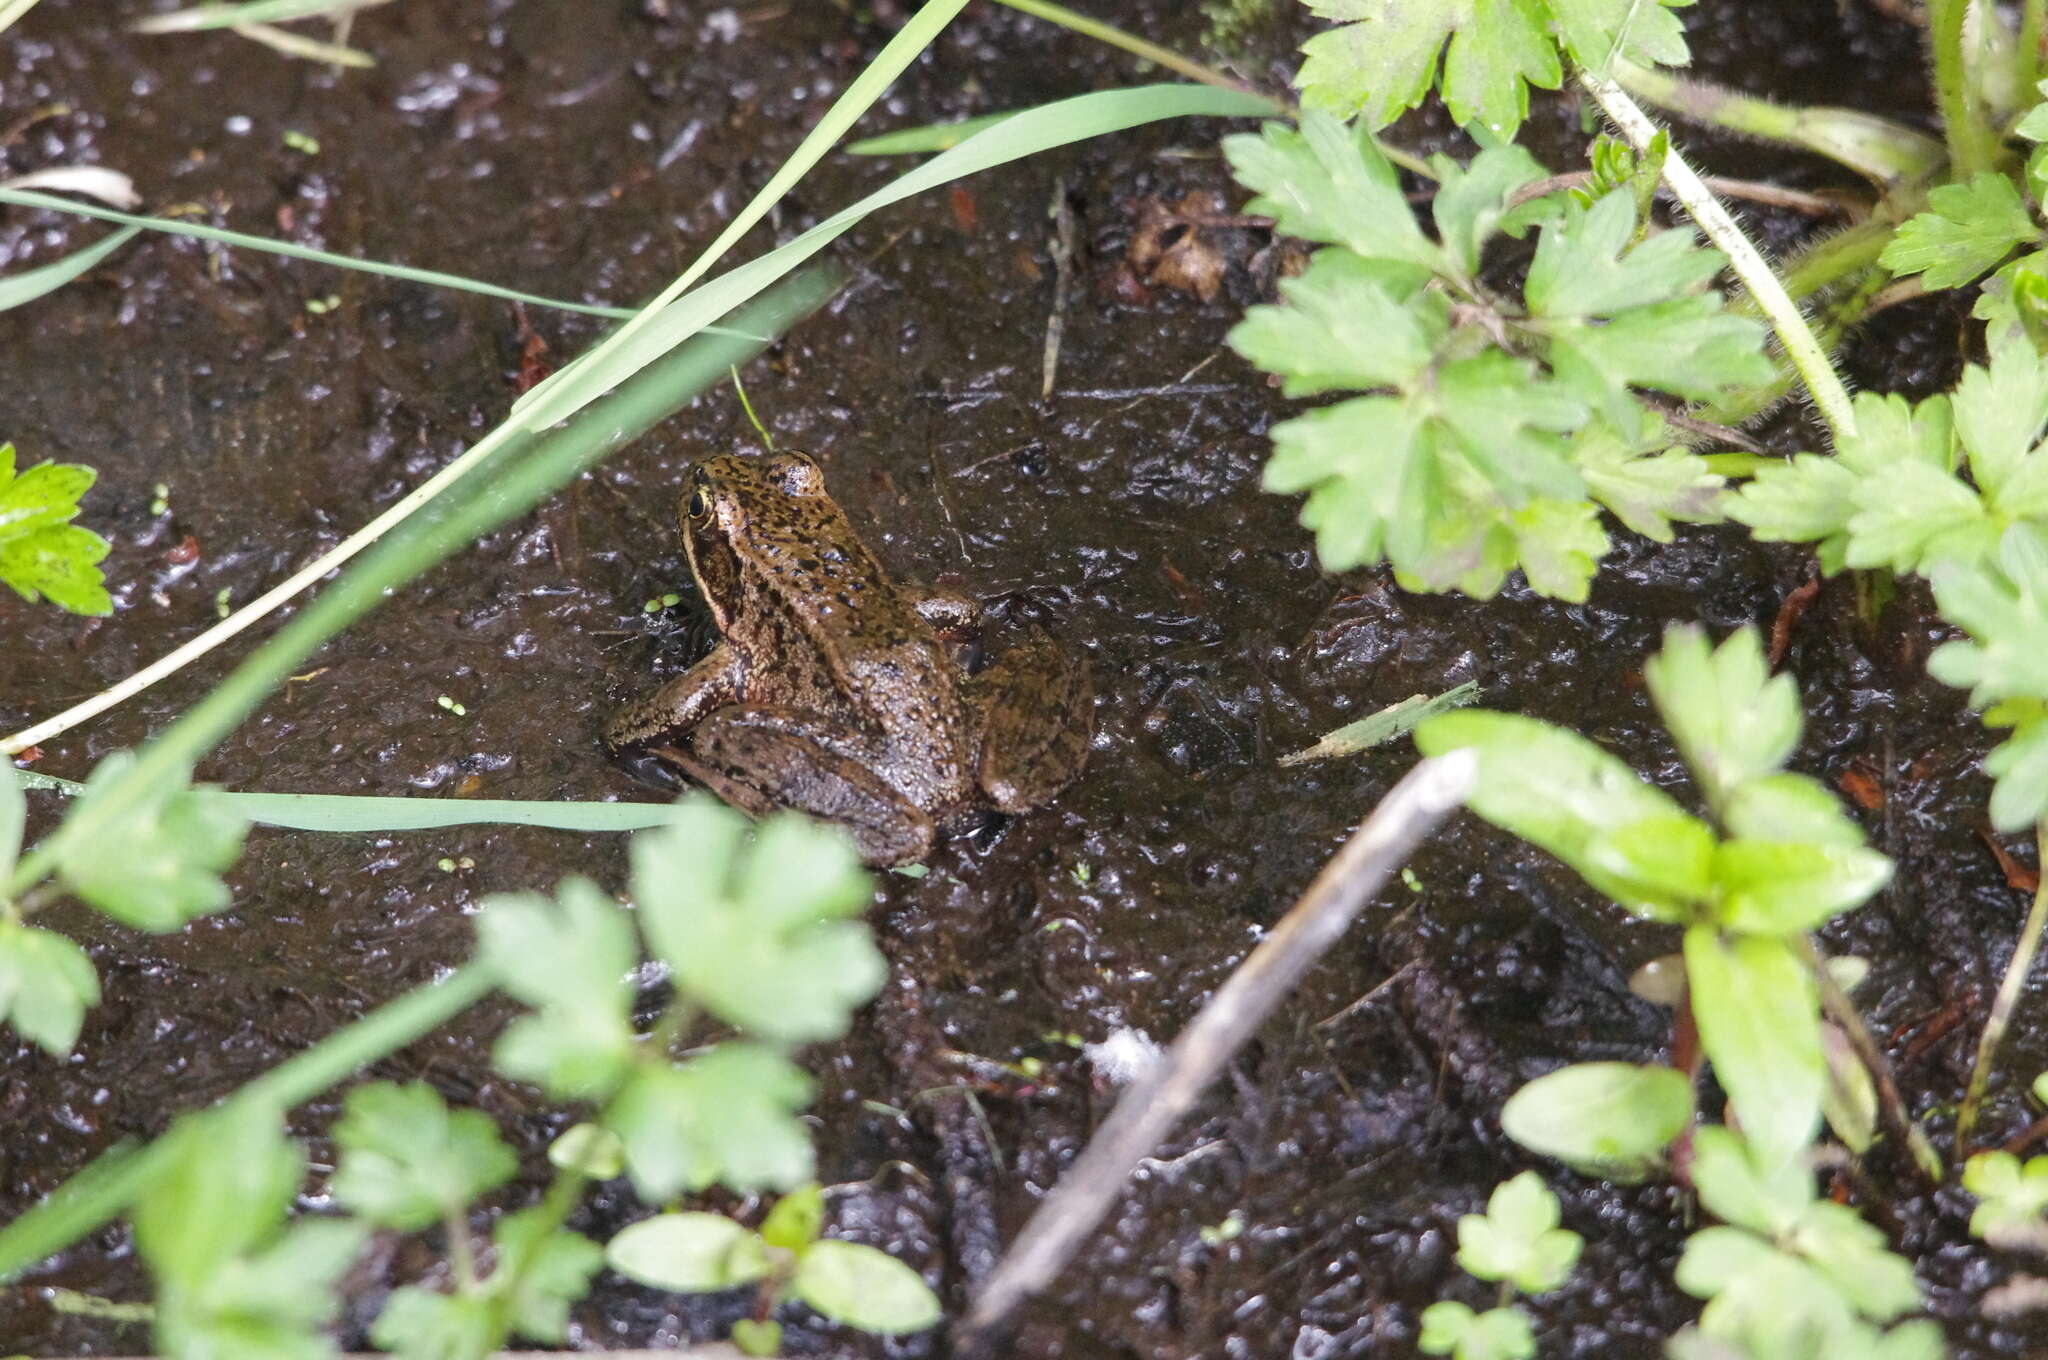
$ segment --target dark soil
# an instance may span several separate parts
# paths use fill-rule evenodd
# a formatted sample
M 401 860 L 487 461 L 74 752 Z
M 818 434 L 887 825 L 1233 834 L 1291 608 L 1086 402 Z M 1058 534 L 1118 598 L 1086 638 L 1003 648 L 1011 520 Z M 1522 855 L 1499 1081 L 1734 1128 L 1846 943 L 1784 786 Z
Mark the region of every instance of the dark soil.
M 925 879 L 884 878 L 871 918 L 897 979 L 845 1043 L 810 1054 L 834 1228 L 916 1263 L 956 1309 L 1114 1099 L 1063 1036 L 1174 1035 L 1413 758 L 1406 748 L 1288 768 L 1275 758 L 1396 699 L 1477 680 L 1487 704 L 1571 724 L 1671 785 L 1679 769 L 1643 695 L 1639 666 L 1668 621 L 1769 625 L 1810 559 L 1706 529 L 1664 547 L 1627 538 L 1585 604 L 1408 596 L 1379 573 L 1320 575 L 1291 501 L 1258 490 L 1268 425 L 1291 408 L 1221 342 L 1271 272 L 1260 235 L 1220 231 L 1224 291 L 1211 302 L 1131 280 L 1123 263 L 1144 199 L 1232 189 L 1215 153 L 1219 123 L 1151 128 L 1026 162 L 884 213 L 840 243 L 854 285 L 746 376 L 779 443 L 816 450 L 840 501 L 894 569 L 973 591 L 1007 628 L 1037 622 L 1092 653 L 1104 693 L 1091 772 L 1053 807 L 942 848 Z M 664 284 L 762 182 L 901 20 L 901 5 L 747 4 L 417 0 L 365 12 L 355 31 L 381 65 L 341 76 L 225 36 L 134 37 L 116 25 L 146 6 L 47 0 L 0 42 L 0 175 L 82 160 L 132 172 L 157 210 L 570 297 L 630 303 Z M 1025 1320 L 1016 1353 L 1034 1357 L 1410 1355 L 1420 1308 L 1443 1295 L 1483 1300 L 1451 1262 L 1455 1219 L 1532 1160 L 1498 1133 L 1501 1100 L 1560 1061 L 1658 1055 L 1668 1017 L 1625 991 L 1629 971 L 1673 941 L 1602 906 L 1558 864 L 1462 817 L 1384 895 L 1144 1174 L 1115 1218 Z M 520 322 L 500 303 L 146 235 L 82 282 L 0 319 L 0 440 L 102 471 L 84 520 L 113 540 L 114 617 L 90 623 L 0 597 L 0 730 L 46 715 L 158 656 L 367 520 L 503 416 L 519 364 Z M 736 401 L 720 392 L 408 590 L 328 648 L 202 767 L 233 789 L 589 800 L 658 797 L 607 760 L 597 735 L 610 708 L 691 662 L 705 642 L 669 514 L 683 468 L 698 454 L 756 443 Z M 172 937 L 142 937 L 69 909 L 52 920 L 89 943 L 108 992 L 68 1062 L 0 1037 L 0 1219 L 21 1211 L 115 1141 L 146 1136 L 467 955 L 479 899 L 580 873 L 621 884 L 620 838 L 480 828 L 378 837 L 257 832 L 234 878 L 235 908 Z M 1938 1134 L 2025 906 L 1983 844 L 1985 734 L 1921 666 L 1941 627 L 1915 591 L 1866 628 L 1838 579 L 1796 626 L 1788 658 L 1812 717 L 1800 764 L 1831 783 L 1854 771 L 1882 794 L 1868 830 L 1901 867 L 1894 887 L 1831 934 L 1875 965 L 1861 996 Z M 1858 0 L 1754 0 L 1689 10 L 1704 73 L 1744 88 L 1925 120 L 1918 34 Z M 1688 1219 L 1670 1189 L 1615 1190 L 1541 1166 L 1589 1246 L 1571 1288 L 1538 1304 L 1546 1356 L 1646 1356 L 1697 1310 L 1670 1282 Z M 1138 80 L 1123 57 L 1003 10 L 978 6 L 903 81 L 876 122 L 909 127 Z M 1858 1192 L 1919 1271 L 1960 1357 L 2018 1354 L 2045 1337 L 1985 1322 L 1977 1302 L 2018 1267 L 1969 1244 L 1960 1193 L 1926 1194 L 1880 1153 Z M 531 1200 L 548 1138 L 574 1118 L 490 1072 L 487 1044 L 510 1010 L 493 1004 L 377 1067 L 491 1112 L 524 1149 L 528 1174 L 492 1207 Z M 104 1230 L 0 1297 L 0 1352 L 135 1353 L 146 1333 L 51 1311 L 40 1286 L 144 1297 L 125 1235 Z M 720 1336 L 742 1305 L 665 1296 L 606 1275 L 575 1313 L 574 1343 L 593 1349 Z M 1934 302 L 1890 312 L 1854 342 L 1857 382 L 1924 393 L 1953 379 L 1963 312 Z M 236 659 L 217 655 L 45 749 L 35 769 L 76 778 L 197 701 Z M 898 165 L 834 157 L 747 246 L 758 250 L 885 181 Z M 1080 250 L 1055 394 L 1039 400 L 1057 196 L 1077 215 Z M 45 264 L 105 229 L 14 209 L 0 215 L 0 267 Z M 1713 170 L 1815 188 L 1848 182 L 1806 157 L 1692 138 Z M 2000 1139 L 2025 1125 L 2024 1081 L 2048 1065 L 2027 999 L 1985 1132 Z M 431 1242 L 382 1254 L 352 1298 L 351 1345 L 387 1290 L 435 1268 Z M 1196 51 L 1197 8 L 1149 0 L 1095 7 L 1133 30 Z M 938 1335 L 881 1344 L 799 1321 L 790 1352 L 943 1355 Z M 1577 108 L 1552 100 L 1537 109 L 1538 152 L 1567 169 L 1583 146 Z M 622 1190 L 595 1197 L 575 1225 L 601 1238 L 645 1212 Z M 593 341 L 596 323 L 536 310 L 530 320 L 559 357 Z M 947 1052 L 1046 1063 L 1032 1088 L 948 1061 Z M 1243 68 L 1264 79 L 1299 34 L 1257 29 Z M 1442 119 L 1422 114 L 1399 131 L 1410 146 L 1441 145 Z M 1801 218 L 1756 219 L 1779 247 L 1817 230 Z M 1199 1235 L 1236 1213 L 1245 1230 L 1221 1246 Z M 1808 436 L 1792 417 L 1767 432 L 1788 450 Z M 686 605 L 651 618 L 641 604 L 669 590 Z

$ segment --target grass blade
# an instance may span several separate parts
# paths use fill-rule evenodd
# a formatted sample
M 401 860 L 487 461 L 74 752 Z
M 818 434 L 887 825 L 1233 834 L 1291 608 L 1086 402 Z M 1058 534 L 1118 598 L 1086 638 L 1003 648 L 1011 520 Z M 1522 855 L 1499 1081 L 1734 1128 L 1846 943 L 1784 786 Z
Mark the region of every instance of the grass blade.
M 247 23 L 233 26 L 232 31 L 239 36 L 267 47 L 284 56 L 357 69 L 375 68 L 376 61 L 370 54 L 359 49 L 336 43 L 323 42 L 270 24 Z
M 88 271 L 139 233 L 140 227 L 130 226 L 109 236 L 103 240 L 46 265 L 0 280 L 0 312 L 26 304 L 54 291 Z
M 130 27 L 134 32 L 155 34 L 202 31 L 254 24 L 273 24 L 314 17 L 337 18 L 354 11 L 389 2 L 385 0 L 251 0 L 238 4 L 205 4 L 137 20 Z
M 1005 111 L 948 123 L 926 125 L 883 134 L 851 143 L 846 149 L 849 154 L 878 156 L 883 155 L 920 154 L 949 150 L 971 136 L 1012 117 L 1015 111 Z
M 4 32 L 35 6 L 38 0 L 0 0 L 0 32 Z
M 484 295 L 552 309 L 616 319 L 637 315 L 636 309 L 578 303 L 543 297 L 457 275 L 341 255 L 280 240 L 166 218 L 139 215 L 78 203 L 29 190 L 0 187 L 0 203 L 44 209 L 126 224 L 163 233 L 205 240 L 305 261 Z
M 623 380 L 713 319 L 750 298 L 775 278 L 817 252 L 868 214 L 936 186 L 1049 149 L 1165 119 L 1188 116 L 1255 117 L 1272 113 L 1269 99 L 1238 91 L 1175 83 L 1090 93 L 1019 112 L 935 157 L 762 257 L 740 266 L 657 311 L 635 321 L 528 393 L 514 408 L 515 417 L 529 429 L 542 429 L 570 416 L 598 393 Z M 581 387 L 563 384 L 573 375 Z
M 613 386 L 640 365 L 613 370 L 612 354 L 631 343 L 645 326 L 689 289 L 809 171 L 964 7 L 967 0 L 928 0 L 858 75 L 757 194 L 698 257 L 640 313 L 603 342 L 532 389 L 513 410 L 516 416 L 524 410 L 527 428 L 539 428 L 563 419 L 598 393 Z
M 634 803 L 298 794 L 249 791 L 222 794 L 238 815 L 260 824 L 281 828 L 336 833 L 405 831 L 480 824 L 509 824 L 592 832 L 632 831 L 662 824 L 673 815 L 669 803 Z M 28 771 L 16 771 L 21 787 L 78 796 L 86 787 L 83 783 Z M 0 878 L 4 878 L 11 847 L 6 837 L 8 804 L 4 766 L 0 768 Z
M 91 840 L 163 781 L 183 779 L 195 763 L 325 642 L 385 600 L 391 592 L 499 524 L 523 512 L 725 377 L 728 369 L 758 353 L 766 342 L 720 335 L 678 349 L 563 429 L 533 434 L 502 425 L 438 476 L 463 494 L 444 496 L 400 524 L 166 730 L 138 752 L 138 758 L 104 796 L 79 808 L 23 858 L 6 893 L 17 893 L 46 874 L 66 845 Z M 791 277 L 735 319 L 748 332 L 776 335 L 828 299 L 838 282 L 820 270 Z

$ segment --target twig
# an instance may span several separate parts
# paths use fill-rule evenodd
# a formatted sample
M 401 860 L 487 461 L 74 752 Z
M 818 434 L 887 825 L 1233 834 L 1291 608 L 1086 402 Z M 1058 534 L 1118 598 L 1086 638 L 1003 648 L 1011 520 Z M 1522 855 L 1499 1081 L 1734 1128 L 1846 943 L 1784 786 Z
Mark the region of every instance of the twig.
M 1339 941 L 1355 915 L 1423 838 L 1458 804 L 1474 779 L 1477 761 L 1466 751 L 1423 760 L 1394 788 L 1317 876 L 1309 888 L 1186 1028 L 1157 1068 L 1130 1086 L 1084 1152 L 1039 1208 L 970 1307 L 955 1336 L 960 1357 L 992 1354 L 996 1330 L 1022 1302 L 1049 1284 L 1111 1207 L 1133 1169 L 1167 1135 L 1214 1077 L 1294 987 L 1305 971 Z
M 1958 1115 L 1955 1138 L 1955 1154 L 1960 1161 L 1968 1156 L 1971 1136 L 1988 1081 L 1992 1061 L 2003 1038 L 2024 987 L 2048 920 L 2048 876 L 2044 876 L 2044 883 L 2037 885 L 2034 898 L 1980 1039 L 1969 1084 Z M 2048 823 L 2036 824 L 2036 844 L 2041 863 L 2048 867 Z

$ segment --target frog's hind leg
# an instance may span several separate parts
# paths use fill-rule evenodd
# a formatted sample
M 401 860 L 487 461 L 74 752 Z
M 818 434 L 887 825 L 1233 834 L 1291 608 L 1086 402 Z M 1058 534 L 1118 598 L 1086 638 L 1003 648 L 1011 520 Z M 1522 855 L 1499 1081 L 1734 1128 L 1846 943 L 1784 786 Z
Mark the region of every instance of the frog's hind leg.
M 873 771 L 850 742 L 837 733 L 838 723 L 798 709 L 728 707 L 710 713 L 677 746 L 659 752 L 731 805 L 757 818 L 784 807 L 846 827 L 869 865 L 916 863 L 930 853 L 937 832 L 931 818 Z
M 1044 804 L 1074 780 L 1084 767 L 1093 734 L 1093 676 L 1082 657 L 1068 653 L 1043 633 L 1035 633 L 969 682 L 985 715 L 978 781 L 994 806 L 1005 813 L 1021 813 Z

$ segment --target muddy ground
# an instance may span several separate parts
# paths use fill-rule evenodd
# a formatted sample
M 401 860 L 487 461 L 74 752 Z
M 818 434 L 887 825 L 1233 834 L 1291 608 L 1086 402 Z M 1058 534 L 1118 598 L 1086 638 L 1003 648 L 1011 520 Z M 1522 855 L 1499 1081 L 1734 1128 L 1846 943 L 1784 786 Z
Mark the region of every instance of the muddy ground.
M 1268 425 L 1291 410 L 1221 339 L 1262 285 L 1259 234 L 1219 233 L 1229 270 L 1214 301 L 1133 283 L 1122 267 L 1143 199 L 1231 189 L 1214 149 L 1224 123 L 1150 128 L 1029 161 L 884 213 L 840 243 L 854 285 L 746 377 L 779 442 L 817 451 L 838 497 L 892 568 L 979 595 L 1004 629 L 1036 622 L 1091 653 L 1104 684 L 1091 773 L 1052 808 L 940 850 L 926 879 L 885 878 L 871 915 L 896 981 L 844 1044 L 816 1051 L 818 1134 L 837 1232 L 891 1247 L 959 1303 L 1108 1108 L 1083 1058 L 1052 1035 L 1175 1034 L 1413 757 L 1406 748 L 1294 768 L 1275 757 L 1390 701 L 1477 680 L 1488 704 L 1570 723 L 1670 784 L 1678 767 L 1641 691 L 1640 664 L 1668 620 L 1767 624 L 1809 571 L 1807 555 L 1700 529 L 1663 548 L 1627 537 L 1586 605 L 1407 596 L 1379 572 L 1320 575 L 1290 501 L 1257 490 Z M 901 20 L 897 4 L 419 1 L 368 11 L 355 30 L 380 67 L 340 76 L 224 36 L 138 38 L 116 26 L 148 6 L 48 0 L 0 42 L 0 175 L 85 159 L 134 174 L 154 209 L 574 298 L 631 303 L 668 281 L 760 183 Z M 1451 1263 L 1454 1221 L 1530 1160 L 1497 1131 L 1503 1097 L 1559 1061 L 1656 1055 L 1666 1018 L 1623 988 L 1630 969 L 1672 941 L 1601 906 L 1561 867 L 1462 817 L 1370 911 L 1147 1172 L 1111 1225 L 1026 1319 L 1017 1354 L 1036 1357 L 1409 1355 L 1420 1308 L 1443 1294 L 1483 1300 Z M 0 597 L 0 728 L 45 716 L 172 647 L 358 526 L 499 419 L 511 398 L 522 334 L 507 304 L 146 236 L 76 286 L 0 319 L 0 440 L 102 471 L 83 520 L 112 539 L 113 618 L 90 623 Z M 202 766 L 233 789 L 589 800 L 659 797 L 608 762 L 596 735 L 612 706 L 688 664 L 706 643 L 668 510 L 691 457 L 756 442 L 735 400 L 720 392 L 416 585 L 331 646 Z M 230 911 L 166 939 L 135 935 L 73 910 L 53 918 L 89 943 L 108 992 L 68 1062 L 0 1038 L 0 1219 L 19 1211 L 117 1140 L 145 1136 L 468 954 L 478 899 L 579 874 L 622 882 L 620 838 L 476 828 L 390 836 L 252 835 Z M 1867 630 L 1845 582 L 1825 585 L 1789 650 L 1812 719 L 1800 764 L 1831 783 L 1855 770 L 1881 793 L 1865 824 L 1901 868 L 1894 887 L 1831 934 L 1876 965 L 1863 994 L 1917 1110 L 1951 1105 L 2024 905 L 1982 843 L 1985 735 L 1920 668 L 1940 626 L 1914 592 Z M 1917 32 L 1857 0 L 1756 0 L 1689 11 L 1702 68 L 1744 88 L 1925 120 Z M 1543 1168 L 1589 1246 L 1571 1287 L 1538 1305 L 1546 1357 L 1648 1355 L 1696 1309 L 1669 1281 L 1687 1222 L 1669 1190 L 1616 1191 Z M 1003 10 L 974 6 L 872 120 L 907 127 L 1137 80 L 1126 59 Z M 1964 1357 L 2020 1353 L 2046 1337 L 1982 1321 L 1976 1302 L 2017 1265 L 1967 1245 L 1965 1196 L 1923 1194 L 1879 1156 L 1866 1187 Z M 548 1138 L 573 1118 L 490 1073 L 486 1047 L 509 1010 L 493 1004 L 377 1067 L 490 1111 L 525 1151 L 527 1173 L 494 1207 L 531 1200 Z M 135 1353 L 144 1331 L 52 1312 L 37 1286 L 144 1296 L 125 1237 L 103 1231 L 0 1297 L 0 1352 Z M 573 1316 L 579 1348 L 720 1336 L 742 1304 L 668 1297 L 606 1275 Z M 1859 384 L 1929 392 L 1954 378 L 1962 310 L 1928 302 L 1889 313 L 1853 343 Z M 219 655 L 46 748 L 34 769 L 72 777 L 162 728 L 233 663 Z M 897 166 L 835 157 L 747 245 L 757 251 L 885 181 Z M 982 1085 L 987 1143 L 959 1094 L 924 1094 L 946 1051 L 1047 1063 L 1040 1086 Z M 1039 399 L 1059 194 L 1075 215 L 1080 251 L 1054 395 Z M 0 212 L 0 267 L 40 265 L 105 229 L 14 209 Z M 1715 170 L 1818 188 L 1848 183 L 1807 158 L 1693 138 Z M 1094 10 L 1175 47 L 1198 50 L 1204 21 L 1193 5 L 1121 2 Z M 357 1279 L 350 1344 L 387 1289 L 435 1268 L 429 1244 L 383 1252 Z M 867 1345 L 799 1320 L 792 1354 L 943 1355 L 937 1335 Z M 1565 169 L 1583 142 L 1576 109 L 1550 102 L 1536 114 L 1539 151 Z M 1292 14 L 1251 34 L 1242 69 L 1266 79 L 1290 51 Z M 597 323 L 539 310 L 530 319 L 558 357 L 592 342 Z M 601 1237 L 644 1212 L 624 1192 L 597 1196 L 574 1225 Z M 2031 1076 L 2048 1056 L 2022 1032 L 2005 1067 Z M 2007 1089 L 1986 1132 L 2002 1138 L 2028 1118 Z M 1436 146 L 1442 121 L 1423 115 L 1400 130 L 1408 145 Z M 1786 245 L 1815 225 L 1762 216 L 1765 238 Z M 1199 1236 L 1235 1212 L 1245 1231 L 1221 1246 Z M 1806 433 L 1785 416 L 1768 433 L 1788 450 Z M 641 604 L 669 590 L 685 603 L 654 618 Z

